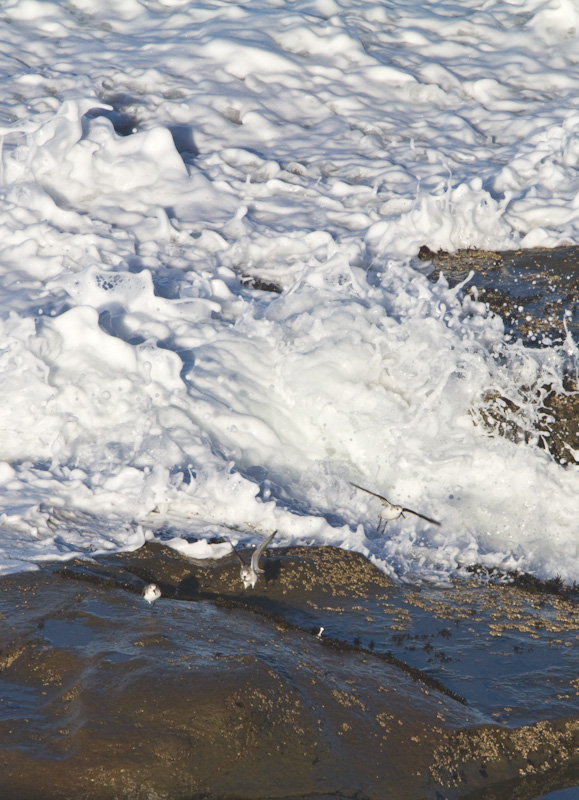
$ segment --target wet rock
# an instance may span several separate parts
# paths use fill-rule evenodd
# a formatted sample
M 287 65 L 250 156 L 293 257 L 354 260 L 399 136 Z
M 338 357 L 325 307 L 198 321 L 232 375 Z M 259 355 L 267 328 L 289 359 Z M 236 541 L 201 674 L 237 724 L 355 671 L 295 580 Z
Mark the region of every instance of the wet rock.
M 265 574 L 254 590 L 242 591 L 236 557 L 196 563 L 157 543 L 136 552 L 85 562 L 49 566 L 38 572 L 5 577 L 0 584 L 0 783 L 10 800 L 94 800 L 156 798 L 288 798 L 293 797 L 394 798 L 457 798 L 488 789 L 523 792 L 530 778 L 561 786 L 579 772 L 579 724 L 574 719 L 542 721 L 512 729 L 495 723 L 475 705 L 469 704 L 434 675 L 405 662 L 381 646 L 379 631 L 421 615 L 440 629 L 440 620 L 453 610 L 473 622 L 458 591 L 446 602 L 396 586 L 360 555 L 331 548 L 289 548 L 270 552 Z M 164 596 L 151 607 L 141 597 L 142 586 L 153 580 L 161 585 Z M 360 640 L 344 635 L 345 627 L 359 629 L 364 618 L 369 627 Z M 443 640 L 451 647 L 453 632 L 449 627 Z M 366 634 L 372 630 L 378 644 L 371 647 Z M 369 621 L 371 614 L 384 616 L 378 624 Z
M 489 305 L 490 309 L 504 319 L 507 331 L 532 345 L 546 345 L 564 340 L 566 336 L 564 321 L 572 334 L 579 334 L 579 246 L 566 246 L 549 249 L 539 248 L 511 251 L 460 250 L 454 253 L 434 252 L 425 246 L 420 249 L 419 260 L 432 262 L 432 279 L 437 279 L 441 270 L 452 285 L 465 281 L 472 270 L 473 274 L 465 288 Z
M 579 341 L 579 245 L 548 249 L 539 248 L 526 250 L 501 252 L 465 250 L 454 253 L 434 252 L 425 246 L 420 249 L 419 259 L 433 263 L 432 280 L 442 271 L 452 286 L 466 280 L 465 291 L 484 303 L 505 322 L 505 330 L 515 338 L 521 338 L 528 346 L 543 347 L 562 343 L 569 334 Z M 521 408 L 510 399 L 491 392 L 484 398 L 482 407 L 476 411 L 476 416 L 490 429 L 515 441 L 537 441 L 538 445 L 548 450 L 560 464 L 575 464 L 579 459 L 579 389 L 574 372 L 566 376 L 564 387 L 545 385 L 521 387 L 523 395 L 531 406 L 537 405 L 535 423 L 531 428 Z

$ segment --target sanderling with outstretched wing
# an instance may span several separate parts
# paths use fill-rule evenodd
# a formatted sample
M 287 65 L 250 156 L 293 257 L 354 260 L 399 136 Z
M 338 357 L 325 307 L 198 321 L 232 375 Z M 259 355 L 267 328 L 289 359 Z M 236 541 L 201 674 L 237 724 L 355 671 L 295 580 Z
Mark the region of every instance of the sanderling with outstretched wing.
M 256 547 L 252 554 L 250 564 L 246 565 L 243 559 L 232 543 L 230 542 L 233 551 L 239 560 L 241 565 L 240 570 L 240 576 L 245 589 L 250 588 L 254 588 L 258 578 L 259 574 L 263 574 L 264 570 L 259 567 L 259 559 L 263 552 L 269 545 L 277 533 L 277 529 L 266 539 Z

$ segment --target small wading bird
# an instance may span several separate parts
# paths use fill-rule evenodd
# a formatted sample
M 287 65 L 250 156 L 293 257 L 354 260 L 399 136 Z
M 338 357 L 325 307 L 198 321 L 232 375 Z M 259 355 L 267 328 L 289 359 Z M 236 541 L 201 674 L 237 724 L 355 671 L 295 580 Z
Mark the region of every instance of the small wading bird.
M 161 591 L 158 585 L 154 583 L 150 583 L 143 590 L 142 595 L 146 602 L 152 605 L 155 601 L 161 597 Z
M 240 576 L 243 583 L 244 589 L 254 588 L 260 574 L 265 573 L 259 566 L 259 559 L 263 552 L 269 545 L 277 533 L 277 529 L 269 537 L 259 544 L 253 552 L 251 557 L 250 566 L 246 565 L 241 556 L 235 548 L 233 544 L 230 542 L 233 551 L 241 563 L 240 572 Z
M 354 483 L 350 482 L 350 485 L 381 500 L 384 506 L 379 515 L 380 520 L 384 522 L 384 529 L 387 522 L 395 520 L 401 516 L 404 517 L 404 513 L 410 513 L 432 524 L 439 526 L 440 522 L 410 509 L 399 505 L 395 505 L 390 502 L 384 497 Z M 380 530 L 380 522 L 377 529 Z

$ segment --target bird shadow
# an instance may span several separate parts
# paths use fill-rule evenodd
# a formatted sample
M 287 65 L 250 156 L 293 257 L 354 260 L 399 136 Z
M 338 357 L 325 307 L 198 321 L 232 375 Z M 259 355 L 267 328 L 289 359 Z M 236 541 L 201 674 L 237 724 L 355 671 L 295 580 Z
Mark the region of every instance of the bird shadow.
M 281 561 L 278 557 L 277 559 L 267 559 L 262 565 L 264 572 L 263 577 L 266 583 L 271 581 L 275 581 L 279 578 L 282 568 Z
M 199 599 L 200 591 L 200 581 L 193 575 L 188 575 L 179 582 L 175 591 L 175 597 L 180 600 L 184 600 Z

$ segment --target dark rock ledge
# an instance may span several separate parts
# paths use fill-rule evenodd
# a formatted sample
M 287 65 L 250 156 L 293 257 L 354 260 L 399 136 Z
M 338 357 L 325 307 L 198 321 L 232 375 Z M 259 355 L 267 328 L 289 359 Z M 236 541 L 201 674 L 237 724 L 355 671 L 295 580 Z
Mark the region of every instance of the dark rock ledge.
M 433 674 L 405 664 L 401 656 L 385 652 L 379 636 L 412 629 L 413 620 L 439 630 L 441 618 L 458 626 L 465 617 L 465 591 L 477 596 L 475 613 L 466 612 L 474 641 L 485 626 L 496 637 L 502 587 L 465 585 L 438 598 L 394 585 L 361 556 L 330 548 L 296 548 L 271 551 L 266 573 L 253 591 L 242 592 L 235 558 L 195 563 L 158 544 L 150 544 L 138 551 L 92 561 L 46 566 L 41 571 L 4 577 L 0 583 L 0 793 L 9 800 L 166 800 L 273 798 L 397 798 L 532 798 L 549 789 L 579 783 L 579 716 L 541 720 L 517 728 L 495 723 L 487 712 L 466 701 Z M 144 584 L 153 579 L 161 584 L 164 596 L 151 608 L 139 595 Z M 557 597 L 559 615 L 573 627 L 574 599 Z M 535 594 L 530 606 L 525 599 L 515 616 L 524 629 L 537 606 Z M 543 597 L 544 617 L 554 620 L 553 604 Z M 326 626 L 320 640 L 316 636 L 322 619 Z M 512 625 L 513 617 L 505 611 L 504 626 Z M 364 640 L 346 633 L 354 627 Z M 488 601 L 495 590 L 497 604 Z

